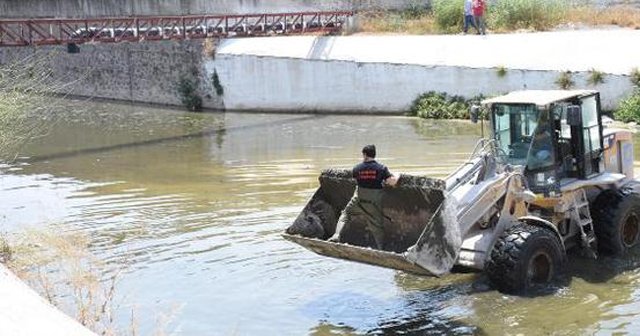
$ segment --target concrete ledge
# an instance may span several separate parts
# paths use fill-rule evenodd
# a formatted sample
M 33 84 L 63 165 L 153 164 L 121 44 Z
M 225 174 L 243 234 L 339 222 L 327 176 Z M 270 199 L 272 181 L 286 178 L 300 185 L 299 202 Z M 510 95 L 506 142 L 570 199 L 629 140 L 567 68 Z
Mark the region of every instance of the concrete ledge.
M 4 265 L 0 264 L 0 335 L 23 336 L 97 336 L 95 334 L 47 302 L 12 273 Z

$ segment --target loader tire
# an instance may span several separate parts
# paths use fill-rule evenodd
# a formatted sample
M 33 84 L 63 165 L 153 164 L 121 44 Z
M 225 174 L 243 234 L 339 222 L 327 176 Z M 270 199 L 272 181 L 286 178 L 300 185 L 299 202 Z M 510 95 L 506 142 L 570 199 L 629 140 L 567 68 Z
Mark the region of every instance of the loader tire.
M 640 184 L 636 183 L 630 183 L 617 190 L 605 190 L 598 196 L 591 206 L 591 212 L 594 223 L 594 229 L 597 239 L 599 252 L 604 255 L 617 256 L 624 256 L 632 249 L 638 246 L 640 241 Z
M 548 229 L 523 223 L 519 223 L 504 232 L 495 244 L 485 269 L 489 279 L 498 290 L 505 293 L 514 294 L 525 292 L 534 285 L 550 283 L 559 275 L 564 266 L 566 255 L 556 234 Z

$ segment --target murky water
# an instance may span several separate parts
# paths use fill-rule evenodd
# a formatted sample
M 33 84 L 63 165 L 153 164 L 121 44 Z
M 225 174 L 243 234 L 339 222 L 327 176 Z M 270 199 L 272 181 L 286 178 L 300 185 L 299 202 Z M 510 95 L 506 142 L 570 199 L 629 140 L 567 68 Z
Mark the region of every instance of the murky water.
M 636 270 L 640 259 L 591 261 L 573 258 L 570 283 L 550 294 L 535 298 L 510 297 L 490 290 L 481 274 L 452 275 L 441 279 L 422 278 L 390 270 L 320 257 L 281 239 L 280 232 L 291 223 L 317 185 L 318 171 L 328 167 L 350 167 L 358 161 L 361 145 L 376 142 L 381 160 L 394 171 L 443 177 L 465 159 L 480 133 L 478 127 L 467 123 L 424 121 L 401 117 L 234 114 L 196 114 L 160 109 L 89 103 L 81 111 L 72 103 L 48 134 L 28 147 L 16 166 L 3 168 L 0 177 L 0 228 L 4 231 L 19 231 L 26 227 L 55 226 L 64 230 L 85 232 L 91 236 L 93 251 L 115 269 L 128 265 L 118 288 L 119 316 L 125 324 L 134 308 L 142 335 L 154 331 L 160 314 L 171 316 L 167 331 L 180 335 L 222 335 L 451 334 L 527 335 L 548 334 L 572 335 L 625 333 L 639 334 L 640 326 L 640 271 Z

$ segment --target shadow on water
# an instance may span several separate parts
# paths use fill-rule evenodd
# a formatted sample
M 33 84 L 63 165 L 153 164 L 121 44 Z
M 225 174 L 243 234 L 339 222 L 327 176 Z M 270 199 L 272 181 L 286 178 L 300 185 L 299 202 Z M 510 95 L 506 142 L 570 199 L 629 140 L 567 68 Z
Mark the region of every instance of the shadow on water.
M 57 153 L 35 156 L 31 157 L 28 161 L 32 163 L 42 162 L 57 159 L 71 158 L 79 156 L 103 153 L 118 150 L 137 147 L 153 146 L 159 144 L 172 142 L 187 141 L 198 138 L 216 136 L 216 146 L 221 147 L 224 142 L 224 138 L 227 134 L 235 132 L 248 131 L 276 125 L 289 124 L 312 120 L 325 117 L 317 115 L 308 115 L 306 116 L 286 119 L 248 125 L 233 127 L 229 128 L 219 127 L 217 129 L 187 134 L 134 142 L 91 148 L 81 149 Z
M 608 282 L 615 278 L 620 274 L 640 268 L 640 249 L 637 248 L 626 256 L 622 257 L 601 256 L 597 259 L 590 259 L 578 256 L 569 255 L 570 261 L 567 270 L 567 277 L 576 277 L 595 284 Z
M 394 296 L 389 299 L 382 299 L 350 291 L 346 291 L 325 296 L 307 304 L 304 309 L 306 314 L 316 317 L 321 316 L 319 324 L 310 330 L 308 334 L 316 336 L 339 335 L 486 335 L 482 328 L 464 323 L 461 318 L 469 314 L 466 307 L 451 303 L 462 297 L 467 296 L 476 290 L 467 282 L 442 286 L 437 288 L 405 291 L 402 295 Z M 399 272 L 396 276 L 396 281 L 400 287 L 404 286 L 403 273 Z M 411 278 L 422 279 L 408 275 Z

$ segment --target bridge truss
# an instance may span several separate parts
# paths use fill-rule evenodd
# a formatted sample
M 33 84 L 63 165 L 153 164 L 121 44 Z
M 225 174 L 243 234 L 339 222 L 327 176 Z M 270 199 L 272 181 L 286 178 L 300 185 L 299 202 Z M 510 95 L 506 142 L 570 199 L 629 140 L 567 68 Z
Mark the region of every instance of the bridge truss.
M 340 11 L 320 12 L 276 13 L 266 14 L 179 16 L 75 19 L 30 19 L 18 20 L 4 19 L 0 20 L 0 46 L 54 45 L 59 44 L 78 44 L 95 42 L 104 43 L 115 43 L 125 41 L 135 42 L 140 41 L 198 39 L 207 38 L 238 37 L 305 34 L 310 33 L 328 34 L 339 32 L 346 24 L 349 17 L 353 16 L 354 12 Z

